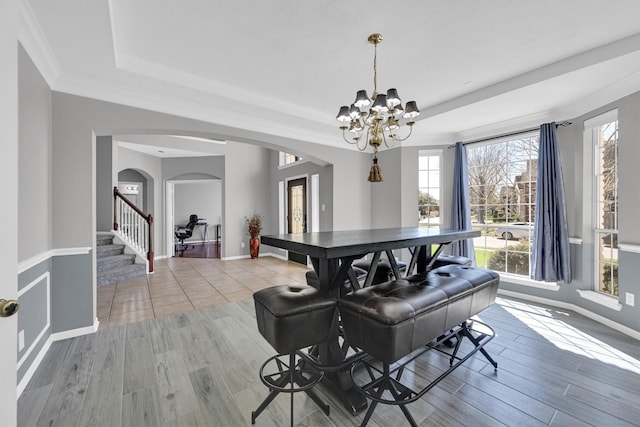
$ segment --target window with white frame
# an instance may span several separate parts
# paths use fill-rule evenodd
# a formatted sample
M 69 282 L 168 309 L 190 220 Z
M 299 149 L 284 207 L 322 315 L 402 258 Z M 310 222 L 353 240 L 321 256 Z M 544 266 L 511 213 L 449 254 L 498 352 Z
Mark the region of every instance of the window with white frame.
M 617 109 L 585 122 L 585 151 L 592 156 L 591 166 L 591 233 L 594 244 L 594 276 L 595 290 L 609 296 L 618 297 L 619 293 L 618 288 L 618 132 Z
M 496 271 L 529 277 L 529 263 L 532 247 L 532 240 L 534 217 L 538 152 L 538 136 L 536 132 L 494 141 L 481 145 L 467 145 L 467 152 L 472 228 L 482 232 L 482 236 L 474 239 L 476 264 Z
M 418 169 L 419 181 L 418 208 L 418 216 L 419 226 L 428 228 L 440 226 L 441 210 L 441 196 L 440 192 L 441 184 L 441 177 L 440 173 L 441 169 L 442 153 L 440 150 L 420 150 L 419 155 Z
M 298 162 L 302 160 L 302 157 L 294 155 L 289 153 L 283 152 L 279 152 L 279 166 L 281 167 L 289 165 Z

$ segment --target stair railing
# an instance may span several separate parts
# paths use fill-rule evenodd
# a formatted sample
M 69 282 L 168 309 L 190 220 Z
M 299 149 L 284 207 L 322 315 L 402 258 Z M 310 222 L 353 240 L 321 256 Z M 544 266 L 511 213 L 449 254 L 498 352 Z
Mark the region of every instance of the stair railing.
M 148 267 L 148 272 L 153 272 L 153 265 L 154 257 L 152 241 L 153 231 L 153 218 L 151 214 L 146 214 L 115 187 L 113 193 L 114 200 L 113 223 L 114 230 L 119 234 L 119 236 L 136 250 L 147 255 Z

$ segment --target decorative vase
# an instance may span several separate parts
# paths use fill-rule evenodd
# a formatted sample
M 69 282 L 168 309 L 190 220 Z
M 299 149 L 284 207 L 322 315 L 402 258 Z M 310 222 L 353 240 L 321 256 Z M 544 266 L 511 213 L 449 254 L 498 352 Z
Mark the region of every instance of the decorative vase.
M 254 237 L 250 238 L 250 254 L 252 259 L 258 258 L 259 253 L 260 241 L 258 237 Z

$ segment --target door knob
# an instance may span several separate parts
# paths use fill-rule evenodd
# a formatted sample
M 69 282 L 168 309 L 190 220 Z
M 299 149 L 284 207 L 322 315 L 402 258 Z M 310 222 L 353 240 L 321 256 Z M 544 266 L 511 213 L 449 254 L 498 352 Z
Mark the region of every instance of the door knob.
M 8 300 L 0 299 L 0 317 L 9 317 L 16 313 L 18 311 L 19 307 L 19 303 L 15 300 Z

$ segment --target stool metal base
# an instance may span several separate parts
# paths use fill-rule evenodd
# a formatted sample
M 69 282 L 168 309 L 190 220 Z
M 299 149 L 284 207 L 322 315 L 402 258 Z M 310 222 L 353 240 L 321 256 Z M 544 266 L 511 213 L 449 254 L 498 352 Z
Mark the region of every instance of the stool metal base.
M 417 351 L 402 359 L 402 363 L 392 369 L 388 363 L 382 363 L 382 371 L 366 360 L 357 361 L 351 368 L 351 376 L 354 380 L 355 388 L 372 401 L 360 427 L 366 426 L 378 403 L 394 405 L 399 406 L 411 426 L 417 427 L 417 424 L 408 409 L 406 405 L 416 401 L 422 397 L 432 388 L 454 370 L 476 353 L 480 352 L 497 371 L 497 364 L 486 351 L 484 347 L 495 335 L 493 329 L 484 323 L 476 321 L 466 321 L 446 334 L 442 335 L 434 342 L 427 345 L 424 349 Z M 401 383 L 402 375 L 406 365 L 426 352 L 433 349 L 449 356 L 449 368 L 421 390 L 415 391 Z M 360 386 L 353 376 L 358 365 L 364 365 L 369 375 L 369 382 Z M 467 338 L 475 347 L 462 356 L 458 355 L 463 338 Z M 482 326 L 485 331 L 479 332 L 472 328 L 474 322 Z M 450 348 L 450 352 L 445 351 L 441 348 L 442 344 Z M 456 341 L 454 346 L 452 340 Z
M 328 416 L 331 408 L 322 401 L 312 388 L 323 379 L 324 374 L 302 358 L 296 357 L 296 352 L 286 355 L 275 355 L 265 361 L 261 367 L 259 372 L 260 378 L 265 386 L 269 387 L 270 392 L 256 410 L 252 412 L 251 416 L 252 424 L 255 424 L 255 420 L 260 414 L 274 399 L 280 393 L 290 393 L 290 416 L 291 426 L 294 426 L 294 408 L 293 393 L 304 391 Z M 288 361 L 284 360 L 288 357 Z

